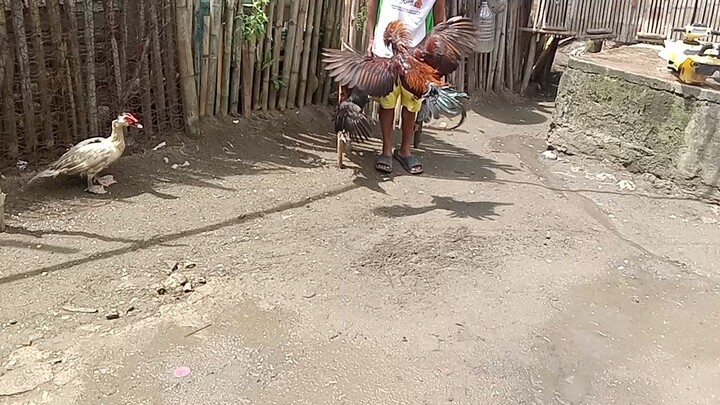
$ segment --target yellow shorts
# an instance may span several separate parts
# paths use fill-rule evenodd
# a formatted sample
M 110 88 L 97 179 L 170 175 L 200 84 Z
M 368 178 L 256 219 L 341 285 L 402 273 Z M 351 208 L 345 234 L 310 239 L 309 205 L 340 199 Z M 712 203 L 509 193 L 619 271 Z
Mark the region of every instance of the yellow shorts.
M 395 109 L 396 106 L 399 99 L 402 106 L 412 113 L 416 113 L 420 111 L 422 104 L 417 98 L 400 84 L 398 84 L 391 93 L 383 97 L 378 98 L 374 98 L 380 105 L 384 109 Z

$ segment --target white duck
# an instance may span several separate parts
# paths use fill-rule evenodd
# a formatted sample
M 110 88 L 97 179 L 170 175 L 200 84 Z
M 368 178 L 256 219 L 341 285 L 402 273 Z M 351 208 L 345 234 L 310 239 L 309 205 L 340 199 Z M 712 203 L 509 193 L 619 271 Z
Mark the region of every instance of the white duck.
M 99 137 L 89 138 L 76 144 L 46 169 L 35 176 L 27 183 L 29 184 L 39 178 L 56 177 L 62 175 L 74 176 L 79 175 L 87 178 L 87 187 L 85 191 L 97 194 L 105 194 L 107 186 L 116 183 L 112 175 L 96 178 L 96 175 L 120 158 L 125 148 L 125 137 L 124 131 L 125 127 L 132 126 L 141 129 L 143 128 L 138 119 L 129 113 L 124 113 L 112 122 L 112 133 L 108 138 Z M 95 180 L 98 184 L 94 184 Z

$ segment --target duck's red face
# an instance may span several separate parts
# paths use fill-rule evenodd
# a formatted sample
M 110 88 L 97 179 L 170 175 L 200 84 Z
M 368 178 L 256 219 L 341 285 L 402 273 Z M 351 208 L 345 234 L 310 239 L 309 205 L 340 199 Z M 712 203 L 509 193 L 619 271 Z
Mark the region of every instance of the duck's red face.
M 121 116 L 125 123 L 129 126 L 133 126 L 137 128 L 142 129 L 143 127 L 140 123 L 138 119 L 130 113 L 123 113 Z

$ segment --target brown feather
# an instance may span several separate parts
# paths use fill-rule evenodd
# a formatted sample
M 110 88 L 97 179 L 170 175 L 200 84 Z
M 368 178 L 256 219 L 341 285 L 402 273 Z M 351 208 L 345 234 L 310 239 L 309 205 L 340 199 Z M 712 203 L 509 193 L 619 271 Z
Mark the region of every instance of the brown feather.
M 454 17 L 444 22 L 439 24 L 415 47 L 409 51 L 416 58 L 426 63 L 436 69 L 441 76 L 448 75 L 456 70 L 463 57 L 468 56 L 474 52 L 475 45 L 477 41 L 478 33 L 477 28 L 471 19 L 466 17 Z

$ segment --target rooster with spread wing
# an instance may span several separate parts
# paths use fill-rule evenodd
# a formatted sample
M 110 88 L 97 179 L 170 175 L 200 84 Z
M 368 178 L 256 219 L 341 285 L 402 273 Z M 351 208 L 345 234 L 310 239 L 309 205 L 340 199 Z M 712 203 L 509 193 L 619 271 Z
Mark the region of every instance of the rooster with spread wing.
M 351 90 L 357 88 L 371 96 L 378 98 L 384 97 L 400 89 L 403 97 L 410 96 L 415 99 L 416 113 L 419 109 L 418 121 L 429 121 L 430 117 L 437 118 L 440 114 L 459 115 L 463 110 L 458 98 L 467 96 L 452 88 L 443 78 L 456 70 L 464 57 L 473 53 L 477 37 L 477 28 L 471 19 L 464 17 L 454 17 L 435 26 L 433 30 L 415 46 L 412 46 L 412 34 L 403 21 L 397 20 L 390 22 L 384 31 L 382 41 L 392 52 L 392 56 L 362 55 L 351 50 L 323 49 L 325 68 L 334 79 L 343 87 Z M 392 154 L 413 174 L 420 173 L 409 170 L 419 165 L 409 154 L 399 155 L 397 150 Z M 383 109 L 394 108 L 394 105 L 385 105 L 381 102 Z

